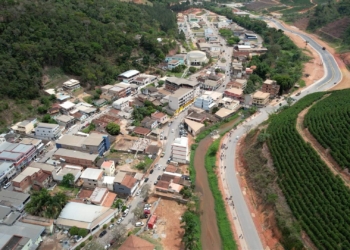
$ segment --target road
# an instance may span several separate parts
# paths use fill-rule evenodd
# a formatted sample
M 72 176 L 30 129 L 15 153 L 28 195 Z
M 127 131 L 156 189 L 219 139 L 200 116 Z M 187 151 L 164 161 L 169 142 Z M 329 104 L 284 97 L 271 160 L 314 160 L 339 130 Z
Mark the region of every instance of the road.
M 242 229 L 243 235 L 249 250 L 261 250 L 263 247 L 256 229 L 251 215 L 246 203 L 245 204 L 244 196 L 239 184 L 239 176 L 235 168 L 236 150 L 238 139 L 240 137 L 251 129 L 257 126 L 268 118 L 269 114 L 276 111 L 277 107 L 268 106 L 260 109 L 258 114 L 251 118 L 250 118 L 243 124 L 233 131 L 230 142 L 228 144 L 227 154 L 224 163 L 226 167 L 225 171 L 226 181 L 231 195 L 232 195 L 238 219 Z M 300 36 L 305 40 L 309 42 L 309 46 L 312 46 L 320 55 L 324 63 L 325 73 L 324 77 L 318 81 L 301 91 L 299 96 L 293 96 L 296 101 L 310 93 L 324 91 L 332 87 L 341 80 L 342 76 L 333 56 L 327 51 L 322 50 L 321 46 L 308 36 L 297 31 L 287 29 L 276 20 L 268 20 L 275 23 L 278 28 L 295 33 Z M 282 105 L 286 105 L 286 101 L 281 101 Z

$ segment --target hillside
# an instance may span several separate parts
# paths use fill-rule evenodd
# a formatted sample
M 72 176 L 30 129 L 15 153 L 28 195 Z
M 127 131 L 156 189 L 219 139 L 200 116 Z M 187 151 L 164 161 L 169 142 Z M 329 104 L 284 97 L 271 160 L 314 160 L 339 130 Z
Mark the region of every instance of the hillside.
M 73 75 L 82 81 L 83 85 L 93 86 L 107 84 L 113 82 L 118 74 L 133 67 L 142 71 L 161 60 L 168 51 L 176 45 L 170 39 L 174 36 L 176 25 L 175 14 L 160 3 L 155 3 L 151 6 L 132 4 L 110 0 L 98 1 L 68 0 L 70 1 L 40 0 L 33 1 L 25 0 L 17 1 L 1 1 L 0 6 L 0 69 L 0 97 L 14 99 L 34 99 L 38 97 L 42 85 L 43 68 L 47 66 L 61 68 L 65 74 Z M 157 42 L 156 37 L 168 37 L 161 43 Z M 141 59 L 137 63 L 135 59 Z
M 323 97 L 325 93 L 315 93 L 306 96 L 291 107 L 272 117 L 267 132 L 271 135 L 267 142 L 272 155 L 274 164 L 279 178 L 278 182 L 294 215 L 317 249 L 350 249 L 350 220 L 349 215 L 350 195 L 350 191 L 339 177 L 334 175 L 311 146 L 303 141 L 296 128 L 296 120 L 299 113 L 306 108 Z M 327 102 L 331 104 L 332 100 L 342 99 L 342 91 L 335 92 L 318 103 Z M 327 126 L 332 126 L 329 122 Z

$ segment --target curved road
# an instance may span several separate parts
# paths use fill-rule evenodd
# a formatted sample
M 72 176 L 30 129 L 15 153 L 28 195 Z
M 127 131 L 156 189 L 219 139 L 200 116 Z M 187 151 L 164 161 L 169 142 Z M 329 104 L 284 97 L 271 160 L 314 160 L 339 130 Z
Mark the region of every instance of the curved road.
M 225 171 L 227 185 L 230 193 L 232 195 L 235 206 L 236 213 L 243 233 L 243 239 L 239 239 L 245 241 L 249 250 L 262 250 L 263 247 L 256 229 L 253 220 L 246 203 L 245 202 L 243 194 L 239 184 L 239 176 L 235 169 L 236 149 L 238 138 L 267 119 L 270 114 L 275 112 L 278 107 L 269 106 L 261 108 L 257 114 L 253 117 L 248 119 L 245 123 L 234 130 L 231 136 L 231 140 L 228 144 L 227 154 L 224 163 L 227 167 Z M 324 91 L 332 87 L 341 80 L 342 76 L 334 58 L 328 51 L 322 50 L 321 46 L 308 36 L 295 30 L 286 29 L 281 23 L 273 19 L 268 20 L 275 23 L 277 27 L 285 31 L 293 32 L 301 37 L 309 43 L 321 56 L 325 70 L 325 74 L 323 78 L 301 91 L 300 96 L 293 96 L 294 99 L 298 100 L 307 94 L 320 91 Z M 287 104 L 283 100 L 282 105 Z

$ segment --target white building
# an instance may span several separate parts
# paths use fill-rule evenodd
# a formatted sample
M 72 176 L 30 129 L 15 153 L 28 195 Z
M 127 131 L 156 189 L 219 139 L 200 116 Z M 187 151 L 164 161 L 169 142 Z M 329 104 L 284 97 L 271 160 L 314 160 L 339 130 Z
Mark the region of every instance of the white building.
M 102 171 L 103 169 L 104 175 L 110 176 L 114 176 L 115 174 L 115 162 L 112 160 L 108 160 L 110 161 L 104 161 L 101 166 Z
M 123 73 L 118 76 L 118 80 L 122 81 L 126 83 L 129 83 L 133 81 L 135 77 L 137 77 L 140 73 L 139 71 L 135 70 L 129 70 Z
M 129 103 L 128 98 L 121 98 L 119 99 L 112 103 L 114 104 L 112 104 L 113 108 L 114 108 L 118 110 L 122 110 L 126 108 L 127 107 L 129 107 Z
M 61 135 L 61 131 L 59 125 L 57 124 L 42 123 L 38 123 L 37 127 L 35 129 L 35 137 L 40 139 L 49 140 L 54 140 L 58 139 Z
M 68 90 L 72 90 L 77 89 L 81 87 L 80 84 L 80 82 L 79 81 L 74 79 L 70 79 L 70 80 L 63 83 L 63 87 Z
M 172 160 L 176 162 L 183 163 L 187 163 L 189 159 L 188 158 L 189 154 L 188 149 L 188 138 L 186 137 L 182 137 L 180 138 L 176 138 L 172 144 Z
M 203 109 L 207 111 L 208 111 L 216 105 L 216 104 L 212 98 L 211 96 L 207 95 L 202 95 L 196 99 L 194 104 L 196 108 L 197 107 Z
M 178 111 L 182 111 L 178 109 L 180 109 L 183 108 L 189 104 L 194 100 L 194 89 L 184 88 L 179 88 L 179 89 L 169 96 L 169 107 L 173 110 Z
M 63 180 L 63 176 L 70 173 L 71 174 L 74 176 L 74 183 L 78 180 L 82 173 L 83 167 L 70 165 L 66 165 L 63 167 L 58 167 L 52 175 L 54 181 L 60 182 Z
M 15 168 L 13 163 L 11 162 L 0 162 L 0 185 L 2 186 L 7 182 L 14 176 L 16 175 L 16 168 Z
M 203 64 L 207 63 L 209 61 L 206 55 L 206 53 L 198 50 L 194 50 L 187 53 L 187 61 L 189 65 L 194 66 L 201 66 Z

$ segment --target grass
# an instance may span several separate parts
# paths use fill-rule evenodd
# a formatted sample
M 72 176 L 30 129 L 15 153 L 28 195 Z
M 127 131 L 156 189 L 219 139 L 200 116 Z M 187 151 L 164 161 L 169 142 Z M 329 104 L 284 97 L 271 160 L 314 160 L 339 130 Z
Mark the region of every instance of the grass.
M 66 193 L 70 192 L 73 196 L 76 196 L 78 193 L 80 189 L 78 188 L 74 188 L 66 187 L 58 185 L 57 185 L 54 190 L 56 192 L 54 193 L 61 192 Z
M 232 250 L 237 249 L 236 241 L 235 243 L 233 235 L 230 222 L 226 213 L 225 202 L 220 191 L 218 183 L 218 178 L 215 172 L 216 167 L 216 154 L 219 148 L 220 142 L 219 138 L 212 143 L 207 152 L 205 156 L 205 166 L 208 176 L 209 185 L 215 201 L 215 208 L 217 223 L 219 230 L 219 232 L 222 242 L 223 249 Z

